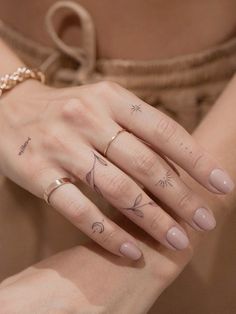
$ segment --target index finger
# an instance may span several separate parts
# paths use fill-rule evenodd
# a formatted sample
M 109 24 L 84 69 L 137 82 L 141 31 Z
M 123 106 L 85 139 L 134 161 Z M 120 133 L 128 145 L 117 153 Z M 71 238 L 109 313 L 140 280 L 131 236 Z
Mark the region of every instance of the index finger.
M 209 154 L 186 130 L 174 120 L 162 112 L 144 102 L 130 92 L 120 87 L 116 87 L 119 96 L 116 102 L 111 105 L 115 121 L 141 139 L 149 143 L 155 151 L 160 152 L 165 155 L 181 167 L 193 177 L 197 181 L 211 191 L 215 193 L 230 193 L 234 188 L 234 183 L 228 174 L 214 157 Z

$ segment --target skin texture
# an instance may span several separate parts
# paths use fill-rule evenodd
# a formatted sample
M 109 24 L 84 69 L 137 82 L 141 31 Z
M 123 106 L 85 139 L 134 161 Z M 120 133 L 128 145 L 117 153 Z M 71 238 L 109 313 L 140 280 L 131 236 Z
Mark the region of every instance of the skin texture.
M 184 169 L 201 184 L 214 193 L 229 193 L 233 188 L 233 183 L 215 158 L 194 141 L 192 137 L 177 123 L 115 83 L 105 82 L 78 87 L 62 89 L 53 89 L 34 81 L 23 83 L 12 91 L 2 96 L 2 104 L 0 108 L 0 117 L 2 130 L 1 143 L 1 158 L 0 169 L 3 175 L 38 197 L 42 198 L 45 190 L 56 178 L 69 177 L 73 181 L 80 180 L 88 185 L 98 194 L 120 210 L 125 215 L 166 247 L 179 250 L 184 249 L 188 246 L 188 238 L 182 227 L 149 196 L 132 178 L 136 179 L 156 197 L 197 230 L 202 229 L 208 230 L 215 228 L 215 220 L 206 203 L 187 186 L 169 164 L 159 156 L 159 151 Z M 105 216 L 73 183 L 65 185 L 54 191 L 50 198 L 50 204 L 83 232 L 112 253 L 136 260 L 142 256 L 134 238 L 120 228 Z M 110 134 L 115 134 L 122 126 L 132 133 L 123 132 L 110 146 L 106 156 L 101 155 L 110 138 Z M 204 207 L 207 217 L 202 219 L 198 209 Z M 222 174 L 212 180 L 212 175 L 216 170 Z M 149 128 L 140 127 L 148 121 Z M 183 143 L 189 150 L 181 148 Z M 201 218 L 196 219 L 196 211 Z M 160 186 L 160 179 L 164 183 Z M 145 145 L 144 141 L 150 145 Z M 220 186 L 221 181 L 224 186 Z M 207 219 L 208 223 L 203 222 Z
M 14 277 L 10 278 L 2 284 L 0 301 L 7 313 L 15 313 L 16 309 L 22 309 L 22 313 L 29 313 L 29 303 L 26 304 L 21 296 L 31 293 L 31 308 L 38 308 L 40 302 L 45 302 L 44 293 L 46 294 L 45 286 L 40 284 L 42 279 L 44 283 L 48 281 L 56 290 L 51 298 L 47 299 L 46 306 L 52 309 L 58 296 L 62 291 L 69 297 L 62 300 L 61 311 L 65 308 L 76 312 L 78 304 L 74 303 L 74 298 L 81 300 L 81 305 L 88 311 L 93 309 L 94 313 L 107 313 L 111 311 L 115 313 L 129 313 L 131 308 L 136 313 L 144 313 L 149 309 L 157 297 L 176 277 L 190 259 L 203 235 L 186 226 L 187 231 L 191 239 L 192 249 L 180 254 L 157 246 L 155 242 L 136 229 L 126 219 L 119 222 L 135 234 L 139 233 L 140 244 L 144 253 L 144 259 L 135 265 L 105 252 L 92 244 L 86 247 L 79 247 L 63 253 L 39 264 Z M 217 154 L 230 172 L 235 173 L 234 151 L 222 150 L 218 141 L 208 141 L 218 135 L 228 144 L 234 142 L 236 132 L 231 114 L 236 81 L 234 80 L 207 117 L 193 134 L 203 145 L 207 145 L 211 152 Z M 179 169 L 181 176 L 211 204 L 218 219 L 222 219 L 232 211 L 235 200 L 235 193 L 230 194 L 226 197 L 214 196 L 208 192 Z M 214 128 L 207 129 L 209 125 L 213 125 L 221 119 L 222 108 L 227 119 L 227 124 L 232 124 L 225 134 Z M 109 272 L 115 280 L 104 285 L 104 278 L 108 278 Z M 96 276 L 96 282 L 89 284 L 88 280 Z M 37 285 L 38 289 L 30 289 L 31 285 Z M 132 299 L 127 296 L 132 290 Z M 13 295 L 17 302 L 11 302 Z M 135 299 L 135 304 L 130 301 Z M 41 295 L 42 299 L 37 296 Z
M 221 105 L 217 111 L 212 111 L 215 113 L 211 115 L 211 118 L 206 120 L 207 121 L 204 125 L 201 133 L 201 126 L 196 136 L 200 142 L 202 142 L 212 153 L 217 155 L 223 162 L 229 171 L 234 171 L 234 154 L 231 154 L 231 148 L 227 151 L 226 149 L 223 153 L 219 143 L 213 142 L 212 144 L 212 136 L 218 138 L 219 134 L 221 134 L 221 140 L 224 141 L 227 137 L 227 146 L 230 148 L 235 140 L 235 132 L 234 128 L 232 124 L 230 129 L 227 134 L 218 131 L 213 127 L 217 121 L 221 123 L 223 128 L 222 120 L 219 118 L 222 117 L 222 112 L 224 112 L 224 120 L 226 121 L 225 128 L 227 125 L 228 119 L 232 118 L 233 106 L 227 102 L 227 97 L 221 101 Z M 222 214 L 224 211 L 224 214 L 228 213 L 228 210 L 233 208 L 232 206 L 235 200 L 233 194 L 224 201 L 220 198 L 217 197 L 212 200 L 212 197 L 205 193 L 203 193 L 212 205 L 215 211 L 220 213 L 219 218 L 220 216 L 222 220 Z M 155 296 L 159 295 L 165 286 L 156 288 L 155 284 L 151 286 L 150 281 L 145 282 L 145 274 L 142 278 L 143 287 L 147 288 L 146 293 L 147 297 L 141 299 L 144 299 L 144 303 L 146 302 L 149 304 L 145 307 L 143 303 L 140 305 L 139 310 L 149 307 L 150 306 L 149 302 L 152 303 L 154 299 L 149 297 L 149 294 Z M 171 266 L 167 271 L 167 275 L 164 280 L 168 286 L 169 283 L 169 279 L 175 277 L 181 268 L 184 263 L 180 267 L 178 266 L 171 271 Z M 121 284 L 119 285 L 117 279 L 117 287 L 121 288 L 122 293 L 124 292 L 125 288 L 124 284 L 122 284 L 122 280 L 125 281 L 123 277 L 121 277 Z M 71 268 L 71 272 L 74 274 L 78 271 L 77 264 Z M 140 280 L 136 273 L 132 279 L 134 284 Z M 194 188 L 202 193 L 202 189 L 198 187 L 198 185 L 192 183 Z M 112 301 L 107 300 L 103 302 L 108 306 L 108 304 L 111 306 Z M 161 264 L 159 268 L 160 274 L 154 279 L 161 277 L 161 270 L 162 272 Z M 151 265 L 150 269 L 154 270 L 152 269 L 159 264 L 155 264 L 156 260 L 153 260 L 155 265 Z M 99 281 L 100 287 L 103 287 L 103 281 L 102 279 Z M 114 302 L 113 309 L 117 309 L 116 306 L 119 307 L 122 302 L 117 306 Z M 230 98 L 234 99 L 234 94 L 235 93 L 231 92 Z M 189 179 L 189 183 L 191 186 L 191 181 L 189 178 L 185 178 L 187 183 Z M 86 257 L 88 255 L 88 251 L 85 250 L 84 256 Z M 132 291 L 136 291 L 132 285 L 131 287 Z M 225 104 L 227 104 L 227 109 L 225 113 Z M 205 136 L 209 132 L 211 136 Z M 124 295 L 122 295 L 122 301 L 124 301 Z M 107 290 L 107 297 L 110 296 Z M 24 309 L 24 313 L 29 309 Z M 102 265 L 103 260 L 99 261 Z M 104 276 L 108 274 L 105 271 Z M 125 304 L 128 306 L 129 301 Z M 69 292 L 73 290 L 68 289 Z M 53 279 L 49 276 L 50 280 Z M 185 176 L 182 173 L 181 176 Z M 7 302 L 9 306 L 10 302 Z M 208 146 L 211 142 L 210 147 Z M 211 130 L 212 133 L 208 131 Z M 115 290 L 111 290 L 112 292 Z

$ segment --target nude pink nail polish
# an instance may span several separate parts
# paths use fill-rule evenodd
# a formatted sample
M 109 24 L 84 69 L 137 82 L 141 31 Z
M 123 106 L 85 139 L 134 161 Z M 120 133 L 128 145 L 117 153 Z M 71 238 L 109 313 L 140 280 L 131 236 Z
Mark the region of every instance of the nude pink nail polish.
M 133 260 L 137 260 L 141 258 L 142 254 L 142 253 L 137 246 L 130 242 L 126 242 L 122 244 L 120 248 L 120 252 L 125 256 Z
M 222 170 L 220 169 L 214 169 L 211 173 L 209 179 L 210 183 L 220 192 L 225 193 L 225 194 L 231 192 L 234 188 L 234 183 L 229 176 L 229 175 Z
M 166 237 L 168 242 L 175 248 L 179 250 L 185 249 L 189 245 L 189 241 L 187 236 L 178 228 L 176 227 L 172 227 L 167 233 Z
M 207 210 L 208 209 L 202 208 L 198 208 L 195 212 L 194 217 L 193 215 L 193 220 L 201 229 L 206 230 L 210 230 L 214 229 L 216 225 L 216 221 L 212 213 Z

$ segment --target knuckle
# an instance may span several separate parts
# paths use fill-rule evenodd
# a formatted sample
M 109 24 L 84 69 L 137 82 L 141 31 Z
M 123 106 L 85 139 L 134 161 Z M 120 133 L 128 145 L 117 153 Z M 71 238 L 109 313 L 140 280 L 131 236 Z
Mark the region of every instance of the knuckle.
M 193 161 L 193 167 L 194 169 L 198 169 L 198 170 L 202 168 L 203 167 L 205 167 L 206 163 L 206 161 L 204 157 L 204 155 L 201 151 L 200 153 L 198 153 L 194 156 Z
M 63 146 L 62 142 L 58 135 L 54 134 L 54 132 L 52 131 L 48 131 L 46 135 L 47 136 L 44 136 L 41 143 L 44 150 L 49 151 L 53 150 L 53 151 L 57 150 Z
M 168 117 L 163 117 L 159 119 L 159 121 L 155 124 L 154 129 L 154 136 L 164 140 L 168 142 L 175 134 L 177 130 L 178 124 L 172 119 Z
M 109 177 L 107 181 L 108 191 L 108 196 L 112 197 L 114 199 L 119 199 L 123 197 L 130 191 L 131 184 L 130 180 L 126 178 L 126 177 L 119 174 L 120 175 L 114 175 Z
M 30 173 L 30 179 L 32 182 L 36 181 L 40 181 L 42 177 L 43 178 L 47 177 L 48 174 L 52 169 L 51 165 L 48 164 L 42 161 L 39 161 L 34 164 L 34 167 L 32 167 L 32 171 Z
M 177 202 L 177 204 L 180 208 L 185 209 L 185 208 L 189 208 L 189 205 L 192 204 L 193 200 L 193 195 L 191 191 L 187 191 L 183 193 L 179 198 Z
M 153 171 L 155 166 L 157 162 L 157 155 L 156 157 L 155 153 L 149 152 L 142 152 L 138 154 L 137 154 L 135 158 L 133 160 L 135 171 L 144 175 L 149 175 L 153 174 Z
M 71 121 L 75 121 L 78 123 L 84 122 L 85 121 L 87 122 L 90 118 L 89 109 L 87 104 L 83 101 L 76 98 L 71 98 L 64 103 L 61 108 L 61 114 L 64 119 Z
M 66 208 L 66 215 L 68 215 L 73 222 L 74 223 L 78 225 L 83 224 L 85 221 L 87 219 L 89 210 L 87 206 L 81 202 L 82 203 L 78 203 L 78 201 L 72 201 L 70 202 L 69 202 Z
M 112 92 L 116 91 L 119 87 L 120 86 L 116 83 L 112 81 L 102 81 L 100 82 L 99 82 L 95 84 L 96 86 L 96 90 L 98 93 L 102 93 L 103 95 L 103 93 Z
M 104 233 L 103 237 L 101 239 L 101 243 L 104 245 L 108 245 L 113 242 L 114 239 L 118 238 L 118 231 L 117 229 L 113 229 L 110 231 L 106 231 L 108 232 Z

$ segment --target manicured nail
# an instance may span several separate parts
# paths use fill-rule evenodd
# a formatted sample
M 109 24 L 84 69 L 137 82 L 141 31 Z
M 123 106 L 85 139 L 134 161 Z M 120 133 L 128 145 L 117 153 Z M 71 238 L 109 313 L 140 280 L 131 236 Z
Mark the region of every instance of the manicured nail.
M 207 209 L 203 208 L 198 208 L 195 212 L 194 217 L 193 215 L 193 220 L 201 229 L 206 230 L 210 230 L 214 229 L 216 225 L 216 221 L 212 213 L 210 213 Z
M 141 258 L 142 254 L 142 253 L 137 247 L 137 246 L 129 242 L 125 242 L 127 243 L 123 243 L 120 248 L 120 252 L 125 256 L 133 260 L 137 260 Z
M 231 192 L 234 188 L 234 183 L 229 176 L 225 172 L 220 169 L 215 169 L 211 172 L 210 177 L 210 183 L 219 191 L 226 194 L 227 193 Z
M 188 246 L 189 242 L 188 238 L 181 230 L 176 227 L 172 227 L 167 233 L 166 237 L 168 241 L 171 245 L 177 249 L 181 250 L 186 248 Z

